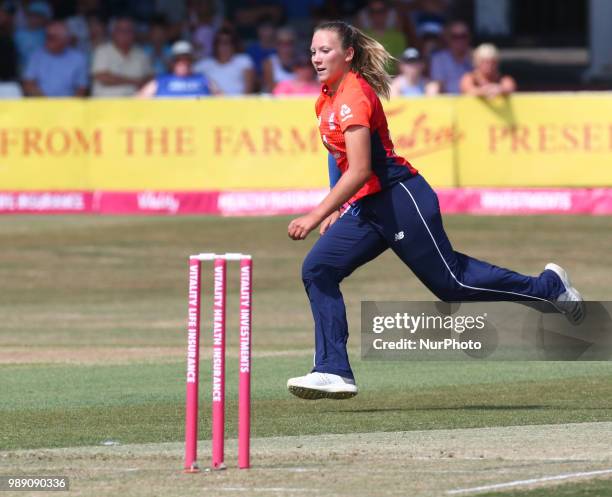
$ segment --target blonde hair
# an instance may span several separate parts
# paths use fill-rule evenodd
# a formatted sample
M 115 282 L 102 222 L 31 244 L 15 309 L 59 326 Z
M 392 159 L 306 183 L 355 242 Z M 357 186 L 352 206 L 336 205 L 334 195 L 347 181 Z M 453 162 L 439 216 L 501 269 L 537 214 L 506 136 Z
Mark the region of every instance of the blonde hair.
M 327 30 L 335 31 L 338 35 L 341 41 L 342 48 L 345 50 L 352 46 L 354 50 L 354 54 L 351 64 L 351 69 L 361 75 L 374 90 L 378 95 L 388 99 L 390 95 L 391 78 L 386 69 L 389 63 L 396 60 L 393 56 L 389 54 L 383 45 L 357 28 L 343 21 L 329 21 L 318 25 L 314 31 Z
M 480 45 L 474 50 L 473 55 L 473 62 L 475 66 L 483 60 L 499 60 L 499 53 L 494 44 L 485 43 Z

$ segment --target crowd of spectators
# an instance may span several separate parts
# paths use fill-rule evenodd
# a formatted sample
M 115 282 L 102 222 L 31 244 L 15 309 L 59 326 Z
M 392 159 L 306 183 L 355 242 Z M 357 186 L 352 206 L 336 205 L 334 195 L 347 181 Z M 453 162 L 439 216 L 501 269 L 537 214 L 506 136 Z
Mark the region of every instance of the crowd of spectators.
M 262 94 L 285 95 L 308 95 L 318 93 L 319 87 L 309 57 L 309 44 L 313 26 L 324 20 L 341 18 L 351 22 L 381 43 L 399 62 L 388 70 L 395 75 L 391 95 L 415 96 L 462 92 L 486 97 L 513 92 L 516 86 L 511 78 L 498 74 L 498 52 L 493 45 L 482 45 L 472 55 L 470 30 L 466 23 L 448 18 L 450 0 L 228 0 L 81 0 L 63 1 L 41 0 L 0 0 L 0 98 L 89 96 L 96 97 L 155 97 Z

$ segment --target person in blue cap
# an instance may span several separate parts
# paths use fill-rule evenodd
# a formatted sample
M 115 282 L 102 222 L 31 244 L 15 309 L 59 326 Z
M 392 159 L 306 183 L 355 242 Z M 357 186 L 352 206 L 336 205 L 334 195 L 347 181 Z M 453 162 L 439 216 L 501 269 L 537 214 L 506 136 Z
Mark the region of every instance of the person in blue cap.
M 173 44 L 171 49 L 172 59 L 171 65 L 172 69 L 170 73 L 159 76 L 147 83 L 137 95 L 142 98 L 161 97 L 172 98 L 199 97 L 212 95 L 219 92 L 215 86 L 208 79 L 205 75 L 193 72 L 193 47 L 188 41 L 178 41 Z

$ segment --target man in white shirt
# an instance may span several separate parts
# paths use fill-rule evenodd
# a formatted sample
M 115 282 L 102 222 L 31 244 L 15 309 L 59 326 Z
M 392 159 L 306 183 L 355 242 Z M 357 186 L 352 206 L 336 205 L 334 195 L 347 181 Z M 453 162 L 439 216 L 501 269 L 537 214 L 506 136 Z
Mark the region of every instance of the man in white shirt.
M 96 97 L 117 97 L 134 95 L 142 85 L 150 79 L 153 73 L 150 59 L 144 51 L 135 45 L 135 32 L 133 22 L 127 18 L 120 18 L 113 21 L 111 25 L 111 42 L 103 44 L 94 51 L 91 72 L 93 80 L 92 95 Z

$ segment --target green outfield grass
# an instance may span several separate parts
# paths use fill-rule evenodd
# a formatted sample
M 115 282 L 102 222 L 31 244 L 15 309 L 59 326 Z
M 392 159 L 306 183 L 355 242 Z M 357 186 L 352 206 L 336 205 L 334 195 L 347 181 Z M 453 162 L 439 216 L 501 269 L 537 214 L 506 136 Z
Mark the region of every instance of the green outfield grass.
M 361 393 L 353 400 L 340 402 L 309 402 L 290 397 L 285 388 L 286 378 L 308 372 L 312 361 L 312 320 L 300 279 L 300 264 L 316 236 L 305 242 L 291 242 L 285 233 L 289 218 L 109 217 L 62 216 L 54 217 L 8 216 L 0 218 L 0 282 L 0 451 L 100 445 L 109 439 L 124 444 L 179 442 L 183 438 L 187 255 L 204 251 L 242 251 L 254 255 L 253 433 L 255 437 L 385 432 L 612 421 L 612 363 L 476 362 L 370 362 L 359 360 L 359 305 L 361 300 L 426 300 L 434 298 L 390 252 L 352 275 L 343 285 L 353 335 L 350 350 Z M 590 301 L 612 299 L 612 219 L 605 217 L 481 217 L 453 216 L 445 222 L 455 249 L 525 273 L 539 273 L 547 262 L 555 261 L 568 268 L 576 285 Z M 547 488 L 503 494 L 508 496 L 595 495 L 610 484 L 606 480 L 555 486 L 555 492 L 575 488 L 577 493 L 548 493 Z M 207 335 L 203 350 L 201 439 L 209 438 L 209 344 Z M 236 313 L 229 317 L 228 399 L 236 393 Z M 228 436 L 235 436 L 235 403 L 228 401 Z M 237 295 L 237 271 L 230 269 L 230 300 Z M 210 312 L 206 311 L 202 330 L 208 331 Z
M 612 480 L 595 480 L 581 483 L 570 483 L 549 488 L 539 488 L 527 491 L 523 490 L 503 492 L 485 493 L 479 493 L 480 497 L 548 497 L 552 496 L 557 497 L 599 497 L 612 495 Z
M 603 363 L 565 365 L 561 363 L 358 363 L 356 370 L 363 391 L 354 401 L 337 403 L 306 402 L 289 398 L 284 385 L 288 377 L 308 364 L 309 357 L 254 359 L 254 436 L 269 436 L 456 428 L 603 421 L 612 421 L 612 367 Z M 180 440 L 183 434 L 183 363 L 102 366 L 24 365 L 1 367 L 3 397 L 0 402 L 0 418 L 12 428 L 3 434 L 0 447 L 6 449 L 97 445 L 108 439 L 123 443 L 165 442 Z M 203 409 L 211 408 L 206 396 L 210 390 L 209 367 L 202 367 Z M 228 435 L 236 437 L 236 404 L 228 401 Z M 236 397 L 235 366 L 228 367 L 228 398 Z M 210 431 L 208 411 L 203 411 L 201 427 L 202 438 L 208 438 Z

